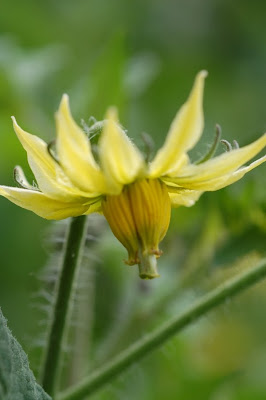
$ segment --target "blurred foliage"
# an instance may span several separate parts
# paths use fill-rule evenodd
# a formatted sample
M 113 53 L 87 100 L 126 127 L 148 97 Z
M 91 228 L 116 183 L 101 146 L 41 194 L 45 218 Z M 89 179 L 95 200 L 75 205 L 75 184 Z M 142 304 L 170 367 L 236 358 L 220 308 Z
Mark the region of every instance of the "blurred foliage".
M 52 400 L 37 383 L 29 367 L 29 364 L 27 356 L 20 345 L 12 335 L 11 331 L 8 328 L 5 319 L 0 309 L 0 374 L 1 378 L 0 393 L 2 399 L 11 400 L 17 399 L 38 400 Z
M 23 128 L 48 140 L 54 137 L 55 130 L 53 117 L 63 92 L 69 93 L 73 113 L 77 121 L 88 120 L 91 115 L 102 120 L 108 105 L 115 104 L 119 109 L 121 122 L 138 145 L 142 147 L 141 132 L 148 132 L 154 139 L 157 147 L 162 144 L 172 118 L 189 93 L 196 72 L 203 68 L 209 71 L 205 94 L 205 131 L 201 142 L 191 156 L 194 160 L 203 154 L 213 138 L 215 122 L 221 124 L 224 138 L 238 141 L 242 147 L 256 138 L 266 129 L 266 68 L 265 23 L 266 3 L 259 1 L 197 0 L 91 1 L 54 1 L 13 0 L 1 3 L 0 24 L 0 176 L 2 184 L 13 185 L 12 168 L 19 163 L 33 180 L 23 151 L 13 132 L 10 116 L 14 114 Z M 193 208 L 173 210 L 170 230 L 162 245 L 164 252 L 159 264 L 161 278 L 151 282 L 143 282 L 138 279 L 136 269 L 124 265 L 125 251 L 113 237 L 102 218 L 93 217 L 89 232 L 88 253 L 84 265 L 85 273 L 75 301 L 75 318 L 69 334 L 75 345 L 67 349 L 62 382 L 74 382 L 80 372 L 84 374 L 172 315 L 184 309 L 192 300 L 232 274 L 255 263 L 266 251 L 266 235 L 265 166 L 261 166 L 235 185 L 216 193 L 206 193 Z M 93 398 L 98 400 L 137 399 L 157 399 L 264 400 L 266 395 L 265 370 L 266 355 L 265 284 L 261 283 L 252 290 L 206 317 L 139 364 L 135 366 Z M 63 223 L 50 230 L 52 224 L 0 198 L 1 230 L 0 304 L 15 335 L 29 352 L 32 369 L 38 371 L 52 289 L 50 269 L 56 270 L 60 249 L 46 244 L 63 241 Z M 42 272 L 47 258 L 49 266 Z M 84 281 L 89 289 L 84 292 Z M 46 283 L 43 291 L 43 276 Z

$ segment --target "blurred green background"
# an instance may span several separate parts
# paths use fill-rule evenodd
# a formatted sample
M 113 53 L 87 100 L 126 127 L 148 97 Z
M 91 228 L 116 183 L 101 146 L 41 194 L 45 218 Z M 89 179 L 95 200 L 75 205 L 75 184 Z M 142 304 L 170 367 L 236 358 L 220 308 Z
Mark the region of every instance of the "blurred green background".
M 242 147 L 257 138 L 266 130 L 266 30 L 265 26 L 266 4 L 261 1 L 161 0 L 61 1 L 13 0 L 1 3 L 0 22 L 0 184 L 13 185 L 12 168 L 19 163 L 33 180 L 27 164 L 25 154 L 13 131 L 10 116 L 15 115 L 19 124 L 25 129 L 49 141 L 55 134 L 54 115 L 63 92 L 69 94 L 73 113 L 77 121 L 93 116 L 102 120 L 108 104 L 118 106 L 122 123 L 138 145 L 142 147 L 141 132 L 148 132 L 154 139 L 157 147 L 162 144 L 171 121 L 189 93 L 196 73 L 203 68 L 209 70 L 204 99 L 205 127 L 203 138 L 191 156 L 194 160 L 203 154 L 213 139 L 215 122 L 222 126 L 224 138 L 230 141 L 236 139 Z M 91 216 L 88 237 L 88 253 L 85 258 L 81 281 L 75 301 L 73 322 L 69 335 L 73 345 L 67 345 L 62 385 L 70 384 L 141 336 L 190 304 L 192 300 L 228 277 L 256 263 L 266 252 L 266 237 L 265 166 L 261 166 L 235 185 L 215 193 L 206 193 L 192 209 L 174 209 L 169 232 L 161 247 L 165 252 L 159 263 L 161 278 L 151 282 L 142 282 L 137 278 L 137 269 L 124 266 L 125 251 L 113 237 L 103 218 Z M 221 400 L 266 400 L 266 285 L 262 283 L 202 319 L 92 397 L 96 400 L 138 399 Z M 0 251 L 1 257 L 0 280 L 0 305 L 14 334 L 29 353 L 32 369 L 38 372 L 54 276 L 59 260 L 64 223 L 52 224 L 0 198 Z

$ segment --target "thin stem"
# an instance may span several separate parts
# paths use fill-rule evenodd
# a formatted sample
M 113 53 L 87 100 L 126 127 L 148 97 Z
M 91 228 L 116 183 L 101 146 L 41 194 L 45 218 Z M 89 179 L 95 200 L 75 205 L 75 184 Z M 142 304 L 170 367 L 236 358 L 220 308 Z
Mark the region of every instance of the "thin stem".
M 80 216 L 71 219 L 68 232 L 64 253 L 61 273 L 58 281 L 58 285 L 56 289 L 56 297 L 53 312 L 51 326 L 49 334 L 47 348 L 44 359 L 42 378 L 42 383 L 43 387 L 47 393 L 53 396 L 56 388 L 58 373 L 58 369 L 64 333 L 64 330 L 68 316 L 69 307 L 71 302 L 71 291 L 75 278 L 76 272 L 80 257 L 81 250 L 83 246 L 85 237 L 84 233 L 86 225 L 86 216 Z
M 127 368 L 152 351 L 160 346 L 172 336 L 217 306 L 261 280 L 266 276 L 266 257 L 260 263 L 246 271 L 230 279 L 213 290 L 194 303 L 189 309 L 180 315 L 176 316 L 154 331 L 148 334 L 113 359 L 102 367 L 95 371 L 88 377 L 59 396 L 57 400 L 80 400 L 99 389 L 117 375 L 123 372 Z
M 157 260 L 155 254 L 144 254 L 141 249 L 139 252 L 140 263 L 139 264 L 139 275 L 141 279 L 153 279 L 160 276 L 159 275 L 157 269 Z

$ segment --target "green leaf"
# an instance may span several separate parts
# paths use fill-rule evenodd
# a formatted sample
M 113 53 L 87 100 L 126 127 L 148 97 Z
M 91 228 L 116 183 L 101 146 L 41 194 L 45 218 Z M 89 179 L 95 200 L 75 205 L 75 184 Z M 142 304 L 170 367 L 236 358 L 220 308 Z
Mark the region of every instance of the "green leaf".
M 21 346 L 13 336 L 7 325 L 0 308 L 0 400 L 52 400 L 37 383 L 32 371 L 30 370 L 27 356 Z

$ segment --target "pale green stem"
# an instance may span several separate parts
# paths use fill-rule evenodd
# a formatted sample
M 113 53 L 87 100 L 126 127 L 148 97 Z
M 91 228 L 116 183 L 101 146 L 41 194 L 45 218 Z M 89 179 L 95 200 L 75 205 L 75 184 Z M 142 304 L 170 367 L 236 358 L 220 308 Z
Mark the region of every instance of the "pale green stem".
M 180 315 L 176 316 L 154 331 L 148 334 L 107 363 L 79 383 L 58 396 L 56 400 L 80 400 L 99 389 L 113 378 L 123 372 L 130 366 L 161 345 L 175 334 L 198 319 L 212 309 L 261 280 L 266 276 L 266 257 L 254 267 L 247 270 L 230 279 L 213 290 L 194 303 L 189 309 Z
M 155 278 L 160 276 L 159 275 L 157 269 L 157 260 L 155 255 L 153 254 L 147 254 L 149 253 L 144 254 L 141 249 L 139 252 L 139 257 L 140 261 L 139 266 L 139 275 L 141 279 L 151 279 Z
M 61 273 L 58 279 L 58 284 L 56 290 L 56 295 L 53 312 L 47 347 L 44 360 L 41 383 L 45 391 L 53 397 L 56 389 L 58 374 L 58 368 L 60 360 L 62 345 L 68 314 L 69 308 L 71 301 L 71 293 L 76 274 L 76 272 L 84 242 L 85 236 L 86 220 L 86 216 L 79 216 L 71 220 L 69 227 L 64 253 Z

